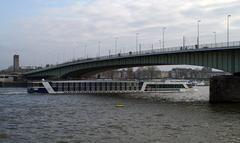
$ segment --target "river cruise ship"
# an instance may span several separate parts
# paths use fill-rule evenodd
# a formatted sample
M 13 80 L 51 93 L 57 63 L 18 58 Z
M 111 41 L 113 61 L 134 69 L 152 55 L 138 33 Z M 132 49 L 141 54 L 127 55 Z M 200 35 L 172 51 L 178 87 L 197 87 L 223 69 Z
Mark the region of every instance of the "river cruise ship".
M 71 80 L 65 81 L 47 81 L 43 80 L 40 82 L 33 82 L 29 83 L 28 89 L 28 93 L 35 93 L 56 94 L 89 94 L 110 93 L 130 93 L 151 92 L 184 92 L 189 90 L 192 88 L 192 84 L 188 82 L 183 82 L 161 81 L 130 81 L 108 80 L 75 80 L 69 81 Z

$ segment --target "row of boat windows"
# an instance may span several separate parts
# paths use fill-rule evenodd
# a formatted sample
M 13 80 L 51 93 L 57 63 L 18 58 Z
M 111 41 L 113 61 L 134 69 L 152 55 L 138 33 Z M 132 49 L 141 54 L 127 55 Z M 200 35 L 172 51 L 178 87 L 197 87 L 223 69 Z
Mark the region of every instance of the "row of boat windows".
M 180 84 L 150 84 L 146 86 L 145 91 L 159 91 L 168 90 L 169 88 L 176 89 L 176 90 L 180 88 L 184 88 L 184 85 Z
M 39 83 L 28 83 L 28 87 L 43 87 L 43 85 L 40 81 Z
M 183 84 L 149 84 L 145 87 L 148 88 L 153 88 L 151 89 L 160 88 L 185 88 Z
M 139 84 L 135 83 L 119 82 L 120 83 L 114 82 L 90 82 L 86 83 L 50 83 L 52 87 L 55 91 L 113 91 L 120 90 L 118 91 L 135 90 L 139 90 Z

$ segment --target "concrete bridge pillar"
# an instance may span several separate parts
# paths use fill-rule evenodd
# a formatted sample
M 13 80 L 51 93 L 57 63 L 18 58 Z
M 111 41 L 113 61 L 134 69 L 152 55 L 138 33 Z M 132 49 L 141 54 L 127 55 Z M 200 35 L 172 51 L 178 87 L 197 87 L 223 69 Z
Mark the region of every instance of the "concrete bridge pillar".
M 226 76 L 219 76 L 211 78 L 210 83 L 210 101 L 211 103 L 228 102 L 240 102 L 240 76 L 233 75 L 230 75 Z

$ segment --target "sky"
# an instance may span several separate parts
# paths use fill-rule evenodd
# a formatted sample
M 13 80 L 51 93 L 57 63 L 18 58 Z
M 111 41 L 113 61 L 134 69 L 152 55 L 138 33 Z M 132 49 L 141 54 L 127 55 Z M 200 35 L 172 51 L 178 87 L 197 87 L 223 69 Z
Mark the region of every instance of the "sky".
M 230 20 L 230 41 L 240 41 L 240 8 L 240 0 L 144 0 L 48 0 L 1 0 L 0 7 L 0 69 L 4 69 L 12 65 L 12 57 L 15 53 L 20 55 L 20 66 L 43 66 L 47 64 L 55 64 L 79 58 L 100 56 L 122 52 L 136 51 L 136 33 L 138 33 L 138 41 L 142 46 L 142 50 L 148 50 L 152 49 L 152 44 L 154 49 L 162 48 L 159 43 L 162 38 L 162 29 L 166 26 L 165 35 L 165 48 L 170 47 L 181 46 L 183 36 L 186 36 L 186 45 L 192 45 L 196 43 L 197 29 L 197 21 L 201 19 L 200 26 L 200 44 L 210 43 L 214 43 L 214 36 L 213 32 L 217 32 L 217 42 L 226 42 L 226 27 L 227 15 L 231 15 Z M 117 51 L 115 48 L 116 37 L 117 39 Z M 98 48 L 98 47 L 100 47 L 100 54 Z

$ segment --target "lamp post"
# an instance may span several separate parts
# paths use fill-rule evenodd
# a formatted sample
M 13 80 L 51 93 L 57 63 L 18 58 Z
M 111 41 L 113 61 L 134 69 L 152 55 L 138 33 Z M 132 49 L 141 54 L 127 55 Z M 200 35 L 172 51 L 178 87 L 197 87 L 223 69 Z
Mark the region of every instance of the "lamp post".
M 87 44 L 85 44 L 84 47 L 84 58 L 87 58 L 86 54 L 87 56 L 86 52 L 87 54 L 86 48 L 87 50 Z
M 99 58 L 101 54 L 100 52 L 101 46 L 101 41 L 98 41 L 98 54 Z
M 159 49 L 161 49 L 161 40 L 159 40 Z
M 139 52 L 141 55 L 141 42 L 139 45 Z
M 227 18 L 227 47 L 229 47 L 229 20 L 231 16 L 232 15 L 228 15 Z
M 216 33 L 217 32 L 213 32 L 214 36 L 214 38 L 215 48 L 217 46 Z
M 200 39 L 199 34 L 200 36 L 200 32 L 199 29 L 201 20 L 198 20 L 197 23 L 197 48 L 199 48 Z
M 138 37 L 139 33 L 136 33 L 136 52 L 138 52 Z
M 117 54 L 118 42 L 118 37 L 115 37 L 115 54 Z
M 165 31 L 166 27 L 163 27 L 162 32 L 162 46 L 164 50 L 165 43 L 164 39 Z
M 109 58 L 111 54 L 111 50 L 109 50 Z
M 183 45 L 182 50 L 185 49 L 185 45 L 186 39 L 184 35 L 183 38 Z

